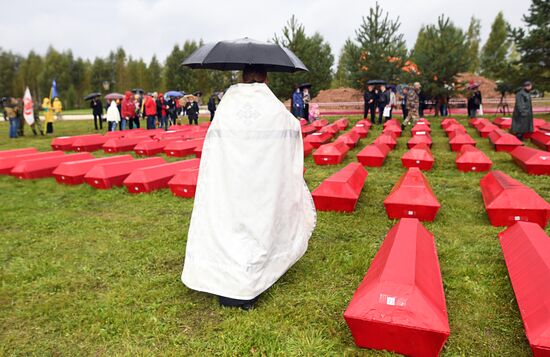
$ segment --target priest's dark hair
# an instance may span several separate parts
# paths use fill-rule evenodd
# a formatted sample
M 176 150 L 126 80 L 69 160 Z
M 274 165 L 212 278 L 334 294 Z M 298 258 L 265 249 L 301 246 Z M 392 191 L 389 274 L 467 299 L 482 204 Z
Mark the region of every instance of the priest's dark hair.
M 263 65 L 251 64 L 244 67 L 242 75 L 242 79 L 243 83 L 265 83 L 267 80 L 267 71 Z

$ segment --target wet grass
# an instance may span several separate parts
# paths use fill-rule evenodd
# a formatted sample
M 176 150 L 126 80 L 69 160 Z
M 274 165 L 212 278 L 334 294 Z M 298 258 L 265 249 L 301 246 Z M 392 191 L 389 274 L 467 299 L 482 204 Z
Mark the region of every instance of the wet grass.
M 383 355 L 387 353 L 356 348 L 342 314 L 390 227 L 396 223 L 386 217 L 383 201 L 404 170 L 400 161 L 410 134 L 405 134 L 382 168 L 371 168 L 356 211 L 351 214 L 318 212 L 318 223 L 306 255 L 263 296 L 255 310 L 247 312 L 219 307 L 214 297 L 187 289 L 180 281 L 188 225 L 193 201 L 174 197 L 168 190 L 132 196 L 121 187 L 101 192 L 86 185 L 63 186 L 50 179 L 20 181 L 0 175 L 0 355 L 74 356 L 81 355 L 111 356 L 116 355 Z M 451 335 L 443 351 L 444 356 L 470 355 L 527 356 L 530 352 L 497 237 L 500 228 L 492 227 L 486 217 L 478 183 L 483 173 L 461 174 L 454 166 L 455 154 L 450 151 L 438 119 L 429 118 L 432 124 L 436 164 L 427 176 L 442 206 L 435 221 L 424 225 L 435 235 L 448 309 Z M 512 162 L 508 154 L 494 152 L 486 139 L 481 139 L 472 128 L 467 129 L 494 162 L 494 166 L 535 189 L 545 200 L 550 201 L 549 177 L 527 175 Z M 382 128 L 374 126 L 366 139 L 338 166 L 316 166 L 310 156 L 306 160 L 307 171 L 305 177 L 311 190 L 324 179 L 355 159 L 357 152 L 376 138 Z M 27 136 L 16 140 L 0 139 L 0 149 L 32 146 L 48 151 L 51 137 L 32 137 L 27 127 Z M 90 121 L 56 122 L 56 136 L 87 133 L 93 127 Z M 0 133 L 7 133 L 7 123 L 0 122 Z M 466 118 L 459 119 L 466 126 Z

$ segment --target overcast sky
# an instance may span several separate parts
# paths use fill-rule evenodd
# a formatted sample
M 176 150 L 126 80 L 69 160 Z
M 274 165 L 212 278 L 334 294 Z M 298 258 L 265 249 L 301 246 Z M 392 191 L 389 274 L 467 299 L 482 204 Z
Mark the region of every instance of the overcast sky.
M 155 53 L 162 62 L 176 43 L 181 44 L 187 39 L 202 39 L 206 42 L 247 37 L 263 40 L 271 39 L 274 33 L 279 33 L 293 13 L 305 27 L 307 33 L 320 32 L 331 45 L 336 59 L 346 39 L 354 36 L 363 16 L 368 14 L 369 7 L 374 6 L 375 1 L 365 0 L 292 0 L 274 0 L 270 1 L 248 0 L 235 1 L 227 0 L 193 1 L 163 0 L 96 0 L 88 1 L 52 0 L 48 1 L 0 0 L 2 19 L 0 23 L 0 47 L 25 55 L 32 49 L 43 54 L 50 44 L 59 50 L 71 49 L 76 56 L 92 59 L 97 56 L 106 56 L 110 50 L 122 45 L 127 53 L 135 57 L 141 57 L 148 61 Z M 528 9 L 530 1 L 506 0 L 380 0 L 380 5 L 389 12 L 391 18 L 400 18 L 402 31 L 409 47 L 413 46 L 420 27 L 437 21 L 437 17 L 443 13 L 451 17 L 455 24 L 466 29 L 472 15 L 481 19 L 482 42 L 487 38 L 492 22 L 499 11 L 503 11 L 506 20 L 514 26 L 523 26 L 521 19 Z

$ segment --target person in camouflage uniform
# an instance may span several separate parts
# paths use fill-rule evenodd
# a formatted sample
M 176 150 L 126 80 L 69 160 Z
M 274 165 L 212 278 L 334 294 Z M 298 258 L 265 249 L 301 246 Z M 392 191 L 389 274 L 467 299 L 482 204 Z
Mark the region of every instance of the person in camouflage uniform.
M 402 125 L 402 131 L 406 125 L 409 125 L 412 119 L 413 125 L 418 121 L 419 117 L 418 111 L 419 109 L 419 98 L 418 94 L 420 90 L 421 86 L 419 82 L 415 82 L 412 90 L 408 90 L 407 97 L 406 105 L 407 105 L 408 114 L 404 121 Z

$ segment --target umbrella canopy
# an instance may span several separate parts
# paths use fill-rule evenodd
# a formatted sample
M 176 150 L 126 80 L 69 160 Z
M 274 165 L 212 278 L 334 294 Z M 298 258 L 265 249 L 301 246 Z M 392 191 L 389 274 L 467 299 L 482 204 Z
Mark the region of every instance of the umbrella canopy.
M 169 91 L 165 93 L 165 97 L 183 97 L 185 94 L 183 92 L 179 91 Z
M 276 44 L 263 42 L 247 38 L 240 39 L 207 44 L 199 48 L 184 61 L 182 65 L 197 69 L 234 70 L 242 70 L 247 65 L 262 65 L 270 72 L 285 72 L 308 71 L 307 67 L 303 63 L 293 52 L 286 48 Z
M 135 88 L 131 90 L 131 92 L 136 94 L 140 93 L 138 94 L 143 94 L 145 91 L 143 89 L 139 88 Z
M 124 97 L 125 96 L 119 93 L 110 93 L 105 96 L 105 99 L 110 100 L 123 99 Z
M 97 92 L 93 92 L 95 93 L 91 93 L 84 97 L 85 100 L 90 100 L 96 97 L 100 97 L 101 95 L 101 93 Z
M 373 80 L 371 80 L 367 81 L 367 85 L 385 85 L 386 83 L 386 81 L 385 80 L 375 79 Z
M 305 83 L 303 83 L 299 85 L 299 88 L 311 88 L 312 86 L 312 84 L 307 82 Z

